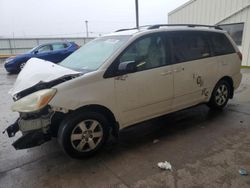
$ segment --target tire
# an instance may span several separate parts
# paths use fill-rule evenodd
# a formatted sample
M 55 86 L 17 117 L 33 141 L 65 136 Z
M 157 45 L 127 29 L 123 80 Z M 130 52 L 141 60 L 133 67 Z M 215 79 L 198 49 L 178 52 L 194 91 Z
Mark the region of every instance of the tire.
M 24 67 L 26 63 L 27 62 L 22 62 L 19 67 L 20 72 Z
M 220 80 L 216 85 L 213 91 L 209 102 L 208 105 L 211 109 L 220 110 L 222 110 L 227 104 L 230 97 L 231 89 L 231 87 L 229 83 L 225 80 Z
M 76 111 L 67 117 L 61 124 L 58 131 L 58 141 L 61 146 L 66 153 L 73 158 L 82 158 L 89 157 L 95 154 L 101 149 L 106 142 L 108 138 L 109 132 L 109 123 L 105 116 L 99 113 L 95 112 L 80 111 Z

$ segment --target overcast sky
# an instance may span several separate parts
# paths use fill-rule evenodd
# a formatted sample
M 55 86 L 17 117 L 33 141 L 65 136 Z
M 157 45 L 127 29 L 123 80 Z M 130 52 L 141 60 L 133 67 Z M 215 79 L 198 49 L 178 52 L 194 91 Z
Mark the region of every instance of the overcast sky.
M 108 33 L 121 28 L 135 27 L 135 0 L 56 0 L 0 0 L 0 37 L 28 37 L 32 36 L 35 37 L 58 36 L 86 36 L 85 24 L 85 20 L 88 20 L 90 36 L 97 36 L 100 34 Z M 188 1 L 189 0 L 139 0 L 140 25 L 163 23 L 167 23 L 167 13 Z

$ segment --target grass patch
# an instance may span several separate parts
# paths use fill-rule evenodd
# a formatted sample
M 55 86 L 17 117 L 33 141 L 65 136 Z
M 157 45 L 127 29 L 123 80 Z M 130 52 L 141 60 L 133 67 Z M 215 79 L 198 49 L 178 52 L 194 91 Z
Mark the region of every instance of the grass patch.
M 241 69 L 250 69 L 250 66 L 241 66 Z

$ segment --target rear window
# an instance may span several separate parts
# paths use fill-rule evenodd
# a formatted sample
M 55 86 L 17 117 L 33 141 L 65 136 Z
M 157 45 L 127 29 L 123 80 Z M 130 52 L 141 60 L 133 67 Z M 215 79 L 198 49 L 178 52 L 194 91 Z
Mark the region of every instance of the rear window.
M 215 56 L 221 55 L 232 54 L 230 53 L 235 53 L 235 50 L 233 46 L 229 40 L 226 36 L 225 34 L 219 33 L 210 33 L 210 39 L 212 44 L 213 50 Z
M 208 43 L 205 38 L 202 34 L 201 32 L 176 32 L 172 34 L 171 35 L 170 40 L 171 38 L 172 44 L 173 56 L 175 63 L 179 63 L 189 61 L 195 60 L 208 57 L 211 56 L 209 47 Z

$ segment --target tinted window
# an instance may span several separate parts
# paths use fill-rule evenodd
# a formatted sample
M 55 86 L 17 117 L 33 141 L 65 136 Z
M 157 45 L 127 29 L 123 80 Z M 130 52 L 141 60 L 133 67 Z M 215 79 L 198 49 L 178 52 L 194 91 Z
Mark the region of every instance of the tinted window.
M 242 44 L 242 40 L 244 27 L 244 23 L 235 23 L 237 24 L 233 24 L 221 25 L 219 26 L 224 30 L 226 30 L 235 42 L 237 45 L 241 45 Z
M 51 46 L 50 45 L 46 45 L 41 47 L 37 50 L 38 52 L 39 53 L 47 52 L 51 51 Z
M 211 40 L 214 53 L 214 55 L 223 55 L 233 53 L 235 52 L 235 50 L 228 38 L 224 35 L 226 34 L 218 33 L 210 33 L 210 38 Z
M 208 43 L 200 32 L 177 32 L 175 33 L 170 35 L 170 39 L 172 42 L 173 59 L 175 63 L 179 63 L 189 61 L 195 60 L 203 58 L 208 57 L 211 55 Z
M 163 38 L 159 35 L 150 35 L 152 36 L 145 37 L 134 42 L 131 46 L 127 48 L 123 54 L 119 59 L 119 63 L 129 61 L 135 61 L 137 65 L 137 70 L 140 71 L 158 67 L 163 66 L 167 64 L 166 51 Z
M 65 48 L 65 44 L 63 43 L 56 43 L 58 44 L 53 44 L 52 46 L 54 51 L 55 50 L 61 50 Z
M 65 43 L 63 44 L 64 46 L 64 48 L 66 48 L 70 45 Z

